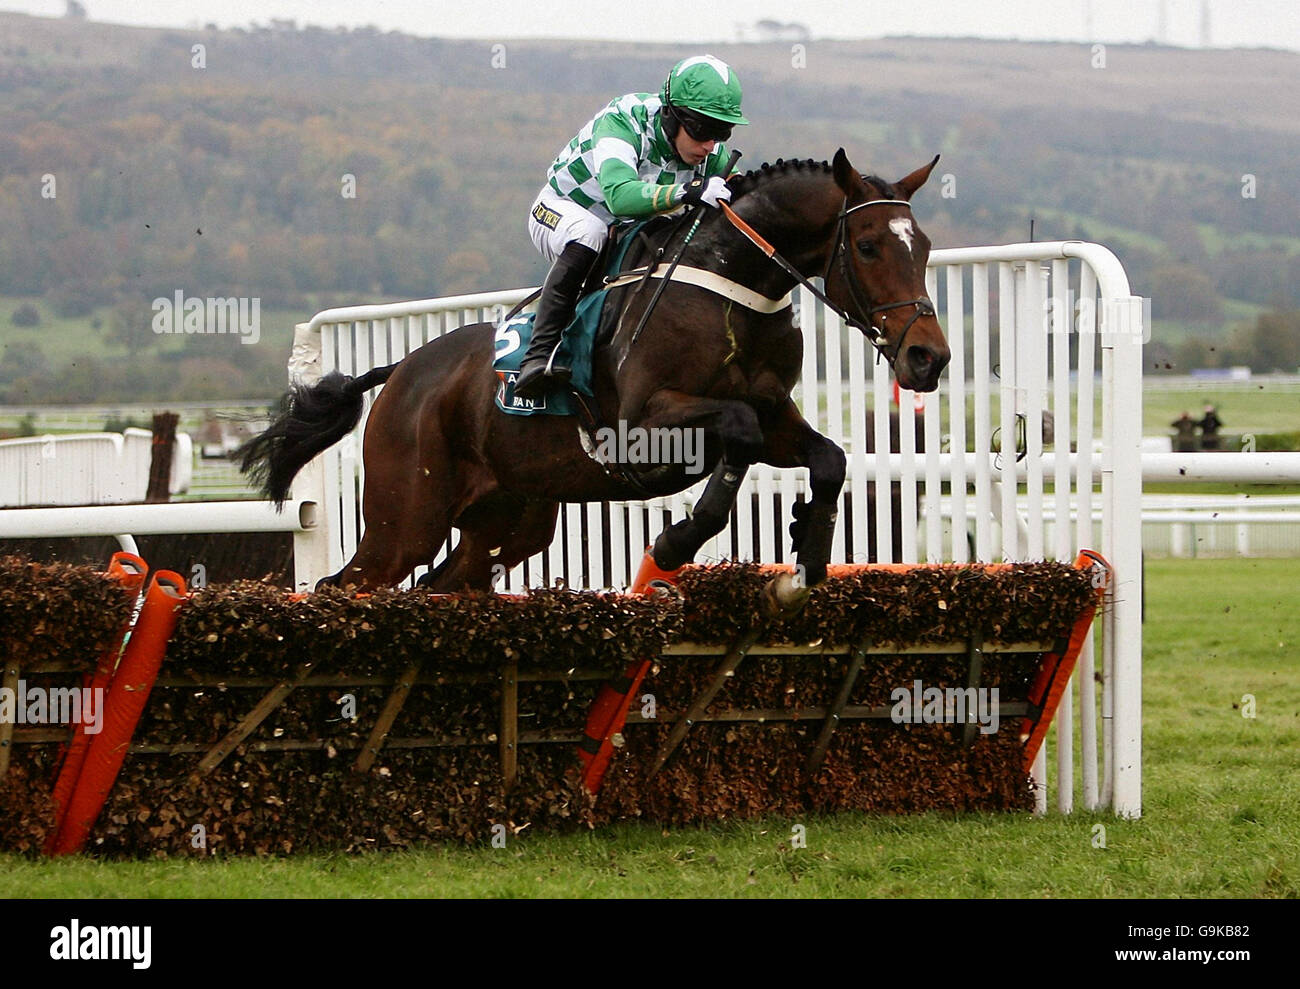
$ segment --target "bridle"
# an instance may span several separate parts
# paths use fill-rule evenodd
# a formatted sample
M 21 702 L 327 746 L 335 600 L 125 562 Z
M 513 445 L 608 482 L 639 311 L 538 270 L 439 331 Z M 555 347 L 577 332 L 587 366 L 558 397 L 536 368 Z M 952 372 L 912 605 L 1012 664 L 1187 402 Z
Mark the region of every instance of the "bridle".
M 823 275 L 823 284 L 828 286 L 831 269 L 837 256 L 839 260 L 839 270 L 855 307 L 866 314 L 867 321 L 865 325 L 832 305 L 845 322 L 862 330 L 880 357 L 884 356 L 891 368 L 902 353 L 906 337 L 913 324 L 923 315 L 934 316 L 935 311 L 930 300 L 924 297 L 872 306 L 869 301 L 863 299 L 858 281 L 849 262 L 847 218 L 850 213 L 873 205 L 898 205 L 910 207 L 910 203 L 904 200 L 876 199 L 848 208 L 846 196 L 837 221 L 836 246 L 828 258 Z M 890 356 L 878 340 L 888 341 L 884 324 L 887 317 L 882 317 L 881 326 L 877 328 L 872 319 L 875 314 L 907 306 L 916 306 L 915 311 L 904 326 Z
M 905 200 L 874 199 L 849 208 L 846 196 L 838 215 L 834 247 L 828 257 L 822 278 L 823 284 L 829 286 L 829 277 L 837 256 L 839 260 L 839 272 L 847 287 L 854 307 L 865 314 L 865 322 L 850 314 L 835 303 L 783 257 L 725 203 L 721 204 L 723 213 L 736 228 L 846 323 L 859 329 L 892 370 L 903 348 L 907 334 L 920 316 L 935 316 L 934 304 L 926 297 L 873 305 L 864 297 L 867 293 L 859 284 L 848 261 L 848 243 L 847 216 L 854 211 L 876 205 L 911 205 Z M 905 325 L 890 353 L 885 327 L 876 327 L 872 318 L 877 313 L 913 305 L 915 311 Z

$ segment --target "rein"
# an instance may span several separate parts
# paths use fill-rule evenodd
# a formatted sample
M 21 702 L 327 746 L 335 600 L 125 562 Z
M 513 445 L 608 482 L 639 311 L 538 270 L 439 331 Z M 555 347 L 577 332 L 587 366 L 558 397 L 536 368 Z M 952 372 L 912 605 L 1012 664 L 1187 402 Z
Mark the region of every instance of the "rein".
M 837 305 L 781 255 L 725 202 L 720 203 L 723 212 L 732 225 L 797 282 L 805 287 L 846 323 L 862 331 L 870 343 L 892 368 L 902 351 L 907 333 L 919 317 L 936 313 L 928 297 L 874 305 L 862 298 L 865 290 L 861 289 L 848 262 L 847 237 L 847 216 L 856 210 L 875 205 L 911 205 L 907 201 L 878 199 L 847 207 L 847 196 L 837 218 L 836 246 L 828 257 L 822 284 L 826 284 L 837 256 L 840 262 L 839 270 L 855 307 L 866 315 L 865 324 Z M 875 327 L 872 318 L 874 314 L 907 306 L 915 306 L 916 310 L 904 326 L 891 356 L 887 349 L 888 341 L 884 329 Z

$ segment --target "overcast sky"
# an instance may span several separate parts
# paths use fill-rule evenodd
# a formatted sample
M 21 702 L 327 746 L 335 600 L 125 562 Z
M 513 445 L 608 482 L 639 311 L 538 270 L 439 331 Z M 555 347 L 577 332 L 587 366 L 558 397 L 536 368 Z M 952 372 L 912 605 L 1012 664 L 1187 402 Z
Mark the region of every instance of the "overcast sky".
M 1300 0 L 798 0 L 713 0 L 675 4 L 672 14 L 661 0 L 634 3 L 611 0 L 494 0 L 187 0 L 81 0 L 93 20 L 142 25 L 183 27 L 213 22 L 223 27 L 268 22 L 273 17 L 330 27 L 368 25 L 426 36 L 486 38 L 571 37 L 694 43 L 737 40 L 737 28 L 762 18 L 800 22 L 816 37 L 855 38 L 902 34 L 1142 43 L 1162 33 L 1165 43 L 1195 47 L 1201 43 L 1203 6 L 1209 4 L 1209 40 L 1215 47 L 1280 47 L 1300 51 Z M 54 17 L 65 12 L 65 0 L 0 0 L 1 8 Z

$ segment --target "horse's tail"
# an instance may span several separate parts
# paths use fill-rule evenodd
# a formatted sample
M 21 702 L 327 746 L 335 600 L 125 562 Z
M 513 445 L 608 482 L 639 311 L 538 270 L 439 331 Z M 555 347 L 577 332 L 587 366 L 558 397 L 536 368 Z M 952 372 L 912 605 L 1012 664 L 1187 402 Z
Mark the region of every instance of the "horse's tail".
M 232 455 L 264 495 L 281 507 L 288 496 L 291 480 L 312 458 L 338 441 L 355 427 L 362 415 L 364 392 L 387 381 L 398 364 L 371 370 L 356 378 L 334 371 L 310 386 L 296 384 L 283 396 L 279 413 L 266 430 L 240 446 Z

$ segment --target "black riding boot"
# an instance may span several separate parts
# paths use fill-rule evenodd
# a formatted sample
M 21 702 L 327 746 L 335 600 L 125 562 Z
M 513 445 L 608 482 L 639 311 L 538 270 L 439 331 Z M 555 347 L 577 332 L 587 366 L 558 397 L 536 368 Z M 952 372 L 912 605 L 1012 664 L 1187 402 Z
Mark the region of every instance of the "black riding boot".
M 544 283 L 530 343 L 514 386 L 514 396 L 535 400 L 544 394 L 548 386 L 567 383 L 571 375 L 571 369 L 555 362 L 555 353 L 563 331 L 572 320 L 584 281 L 598 254 L 595 250 L 577 242 L 570 242 L 556 260 Z

